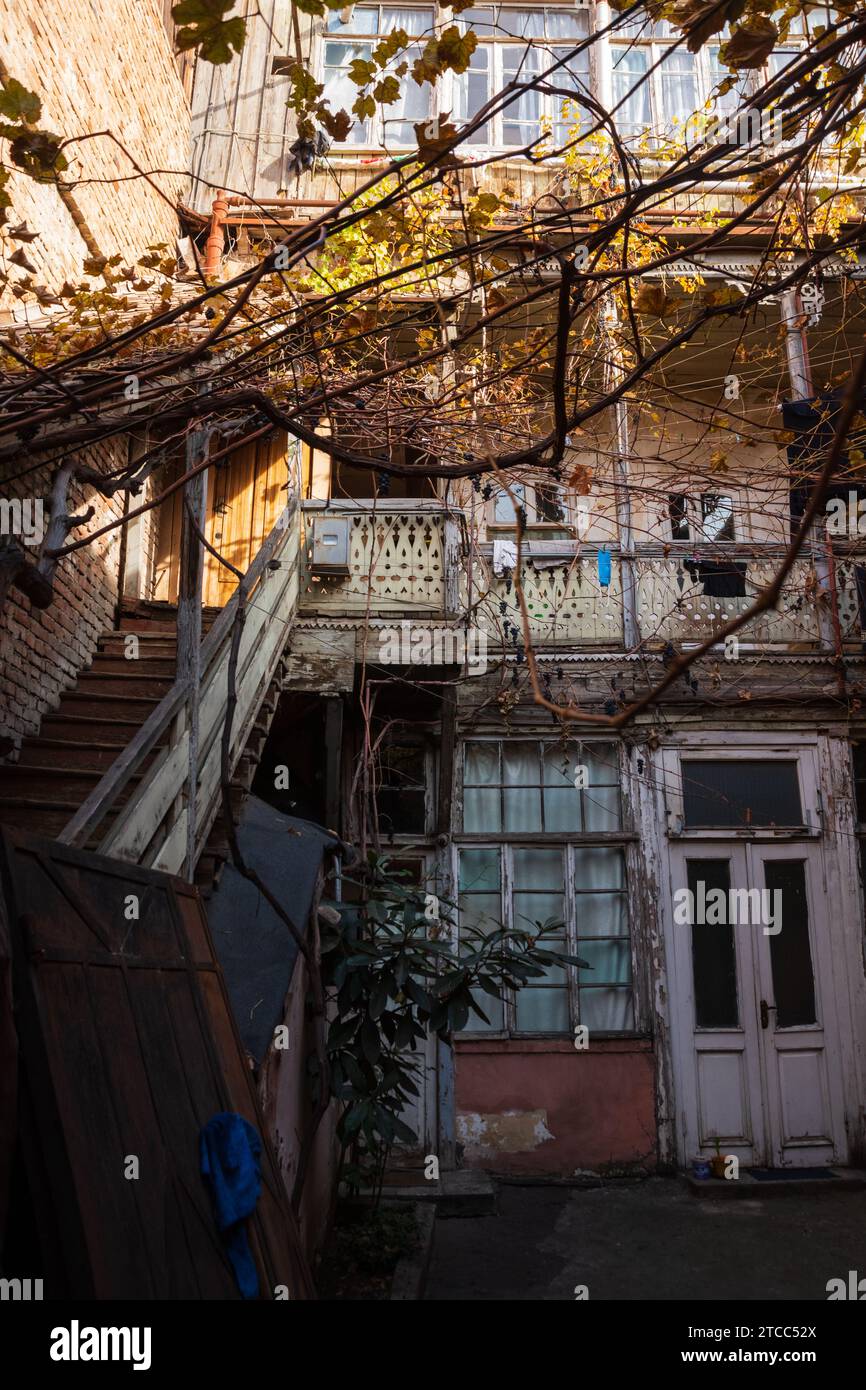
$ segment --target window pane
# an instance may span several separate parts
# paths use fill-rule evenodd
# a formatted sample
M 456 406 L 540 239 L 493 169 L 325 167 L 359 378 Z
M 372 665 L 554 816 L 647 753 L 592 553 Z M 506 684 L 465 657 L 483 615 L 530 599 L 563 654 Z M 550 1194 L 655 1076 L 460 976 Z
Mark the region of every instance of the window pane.
M 530 832 L 542 830 L 541 807 L 541 792 L 539 788 L 517 788 L 503 791 L 503 829 L 507 831 Z
M 434 12 L 432 8 L 403 7 L 389 7 L 383 7 L 381 32 L 387 34 L 397 29 L 403 29 L 409 34 L 421 34 L 431 29 L 434 18 Z
M 585 108 L 558 95 L 552 97 L 554 122 L 553 133 L 555 142 L 560 145 L 567 139 L 574 139 L 579 129 L 588 129 L 592 119 Z M 552 75 L 551 81 L 561 88 L 576 92 L 590 92 L 589 51 L 585 50 L 571 58 Z M 552 56 L 555 61 L 564 57 L 570 51 L 566 49 L 553 49 Z
M 576 833 L 582 828 L 581 812 L 581 794 L 575 788 L 560 787 L 558 788 L 546 788 L 544 792 L 544 827 L 547 832 Z
M 692 952 L 695 993 L 695 1018 L 697 1028 L 737 1027 L 739 1020 L 738 1012 L 735 944 L 731 922 L 698 924 L 692 920 Z M 714 889 L 722 889 L 729 903 L 730 877 L 729 861 L 724 859 L 688 860 L 688 887 L 692 895 L 692 919 L 695 905 Z
M 492 891 L 498 894 L 500 887 L 499 852 L 496 848 L 464 849 L 460 854 L 460 891 Z
M 495 22 L 495 10 L 491 7 L 474 7 L 464 11 L 457 19 L 457 23 L 466 29 L 471 29 L 480 37 L 490 37 L 493 33 Z
M 494 505 L 494 520 L 498 523 L 514 525 L 515 519 L 515 504 L 525 506 L 526 496 L 525 486 L 519 483 L 511 485 L 511 490 L 514 495 L 514 502 L 508 493 L 501 491 L 496 494 Z
M 544 11 L 518 9 L 503 5 L 498 8 L 496 36 L 509 36 L 521 38 L 544 37 Z
M 355 5 L 349 24 L 344 25 L 341 20 L 339 11 L 329 11 L 327 26 L 328 32 L 337 32 L 344 31 L 361 34 L 376 34 L 378 29 L 378 7 L 368 7 Z
M 726 760 L 722 761 L 690 761 L 682 761 L 684 816 L 686 827 L 740 828 L 745 827 L 800 826 L 803 820 L 795 761 Z
M 703 494 L 701 498 L 702 518 L 701 528 L 703 537 L 708 540 L 735 540 L 732 499 L 729 497 L 724 497 L 713 494 Z
M 585 890 L 606 888 L 615 889 L 624 887 L 624 864 L 622 852 L 617 849 L 602 847 L 574 848 L 575 879 L 576 887 Z
M 499 744 L 492 742 L 467 743 L 465 750 L 464 780 L 467 784 L 496 785 L 499 781 Z
M 577 894 L 576 907 L 576 926 L 577 934 L 581 941 L 581 947 L 578 951 L 578 955 L 586 955 L 583 946 L 585 937 L 616 936 L 628 936 L 628 923 L 626 899 L 622 893 Z
M 696 110 L 698 105 L 695 65 L 695 55 L 679 50 L 666 53 L 660 69 L 662 104 L 662 120 L 664 128 L 669 131 L 673 129 L 675 120 L 681 129 Z
M 617 744 L 588 744 L 583 747 L 580 761 L 588 767 L 588 782 L 590 786 L 607 785 L 619 786 L 619 762 Z
M 373 48 L 368 44 L 347 42 L 341 43 L 328 41 L 324 49 L 324 86 L 323 99 L 333 112 L 342 109 L 350 112 L 359 90 L 348 78 L 348 66 L 356 58 L 369 59 Z M 360 121 L 354 117 L 354 123 L 346 139 L 346 143 L 363 145 L 371 143 L 371 124 L 369 120 Z
M 455 96 L 455 116 L 458 123 L 467 123 L 483 107 L 490 97 L 490 51 L 480 44 L 471 56 L 469 70 L 453 79 Z M 466 143 L 472 145 L 486 145 L 490 143 L 490 124 L 486 122 L 467 137 Z M 497 520 L 513 521 L 514 510 L 509 501 L 509 515 L 500 519 L 498 515 L 501 494 L 496 503 Z
M 522 931 L 530 931 L 538 924 L 544 924 L 552 919 L 556 922 L 562 922 L 564 918 L 564 899 L 561 893 L 537 893 L 515 892 L 513 896 L 514 914 L 514 927 Z
M 781 920 L 781 931 L 769 937 L 777 1028 L 811 1024 L 816 1022 L 814 980 L 810 947 L 804 862 L 764 862 L 766 888 L 774 895 L 771 904 L 776 926 Z
M 544 1032 L 564 1034 L 571 1033 L 569 1014 L 568 997 L 566 988 L 537 988 L 527 987 L 520 990 L 517 996 L 517 1029 L 522 1032 Z
M 589 31 L 589 25 L 588 14 L 586 10 L 551 10 L 546 11 L 546 34 L 550 39 L 579 38 L 587 36 Z
M 620 828 L 621 822 L 620 793 L 618 787 L 595 787 L 591 786 L 582 792 L 584 829 L 589 832 L 597 832 L 612 831 Z
M 526 145 L 540 134 L 541 96 L 537 89 L 521 92 L 502 109 L 503 144 L 507 146 Z M 544 57 L 538 49 L 527 50 L 517 45 L 502 48 L 503 79 L 506 84 L 514 80 L 526 82 L 541 71 Z
M 503 779 L 506 785 L 538 786 L 540 779 L 539 745 L 535 742 L 510 741 L 503 744 Z
M 631 961 L 629 941 L 603 941 L 591 942 L 581 941 L 577 954 L 587 961 L 592 969 L 579 968 L 579 985 L 630 983 L 631 977 Z
M 492 832 L 499 832 L 501 828 L 500 795 L 498 789 L 487 790 L 469 788 L 464 791 L 464 830 L 469 833 Z
M 386 142 L 407 146 L 416 144 L 414 125 L 425 119 L 430 113 L 430 89 L 425 86 L 420 88 L 408 74 L 400 80 L 400 95 L 397 101 L 381 107 L 382 136 Z M 386 70 L 387 75 L 394 75 L 394 69 L 403 61 L 411 61 L 421 52 L 416 47 L 395 59 Z
M 574 744 L 569 745 L 567 751 L 557 744 L 547 744 L 543 750 L 543 779 L 545 786 L 565 788 L 574 787 L 576 768 L 580 763 L 579 746 Z
M 626 136 L 639 134 L 641 130 L 651 125 L 649 81 L 645 81 L 641 87 L 637 85 L 648 71 L 649 55 L 644 49 L 619 49 L 615 47 L 612 51 L 612 92 L 614 111 L 614 120 L 620 133 Z
M 584 988 L 580 989 L 579 1002 L 579 1021 L 590 1029 L 590 1033 L 595 1032 L 615 1032 L 632 1030 L 634 1025 L 631 990 L 618 988 Z
M 515 849 L 513 853 L 513 871 L 515 888 L 522 890 L 554 890 L 561 891 L 563 880 L 562 852 L 558 849 L 533 848 Z

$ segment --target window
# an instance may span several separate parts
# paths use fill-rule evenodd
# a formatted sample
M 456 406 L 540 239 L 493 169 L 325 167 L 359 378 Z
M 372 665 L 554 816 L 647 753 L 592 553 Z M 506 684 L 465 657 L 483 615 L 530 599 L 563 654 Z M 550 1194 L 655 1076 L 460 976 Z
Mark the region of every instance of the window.
M 399 101 L 379 108 L 376 116 L 360 120 L 351 113 L 360 89 L 348 77 L 352 62 L 357 59 L 369 59 L 378 40 L 399 28 L 419 40 L 394 58 L 393 69 L 405 61 L 411 65 L 432 32 L 435 11 L 433 7 L 373 5 L 354 5 L 346 25 L 340 19 L 344 11 L 329 11 L 323 50 L 323 97 L 334 112 L 343 108 L 355 121 L 347 137 L 346 144 L 359 146 L 416 145 L 414 125 L 432 114 L 430 86 L 418 86 L 408 73 L 401 80 Z
M 686 494 L 670 494 L 668 498 L 668 513 L 671 524 L 671 539 L 676 540 L 701 540 L 709 542 L 736 541 L 733 498 L 712 493 L 705 493 L 694 499 Z
M 566 527 L 571 525 L 567 488 L 550 482 L 532 484 L 521 482 L 509 485 L 514 499 L 504 490 L 497 490 L 494 495 L 492 507 L 492 523 L 496 525 L 507 525 L 513 528 L 516 524 L 515 504 L 525 510 L 527 525 L 545 524 Z
M 745 79 L 724 95 L 715 95 L 719 84 L 732 74 L 719 61 L 719 44 L 706 46 L 696 54 L 690 53 L 680 32 L 663 20 L 653 22 L 641 14 L 617 26 L 611 34 L 611 64 L 614 119 L 621 136 L 626 140 L 638 140 L 646 131 L 682 139 L 691 118 L 705 112 L 708 103 L 712 103 L 712 114 L 717 116 L 735 111 L 744 99 L 746 88 Z M 699 124 L 694 126 L 693 139 L 700 138 L 703 132 Z
M 634 1028 L 624 848 L 617 840 L 621 827 L 618 747 L 614 744 L 555 744 L 534 740 L 470 740 L 463 749 L 464 836 L 484 837 L 486 844 L 464 841 L 459 851 L 459 920 L 490 932 L 506 927 L 527 930 L 535 923 L 558 923 L 548 939 L 550 947 L 581 956 L 591 968 L 555 965 L 501 1002 L 479 992 L 476 1000 L 490 1020 L 488 1026 L 474 1016 L 471 1031 L 569 1036 L 578 1022 L 599 1033 L 630 1031 Z M 612 842 L 586 841 L 581 838 L 594 832 L 608 834 Z M 524 838 L 539 833 L 547 836 L 543 844 Z
M 426 765 L 427 761 L 424 747 L 416 743 L 387 742 L 381 751 L 376 802 L 380 834 L 385 838 L 401 835 L 423 835 L 426 830 Z
M 685 827 L 690 828 L 753 828 L 800 827 L 804 825 L 796 761 L 743 759 L 709 760 L 687 759 L 681 763 Z
M 457 121 L 464 124 L 509 83 L 545 72 L 562 59 L 569 60 L 551 76 L 549 86 L 559 89 L 555 92 L 533 91 L 522 93 L 469 137 L 467 144 L 502 148 L 526 146 L 550 130 L 554 148 L 573 138 L 578 125 L 584 130 L 590 123 L 586 113 L 561 93 L 590 91 L 589 49 L 569 58 L 576 44 L 589 35 L 589 17 L 587 9 L 523 8 L 502 5 L 474 8 L 464 11 L 457 21 L 465 30 L 471 27 L 479 41 L 466 74 L 454 78 L 454 111 Z

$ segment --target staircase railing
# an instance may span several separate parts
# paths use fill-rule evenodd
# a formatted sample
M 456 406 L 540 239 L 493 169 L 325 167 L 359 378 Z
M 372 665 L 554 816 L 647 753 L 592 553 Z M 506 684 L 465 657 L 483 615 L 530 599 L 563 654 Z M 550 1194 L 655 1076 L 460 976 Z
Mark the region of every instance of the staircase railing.
M 179 677 L 59 835 L 64 844 L 95 847 L 102 854 L 175 873 L 194 868 L 189 862 L 190 786 L 194 786 L 194 861 L 201 852 L 220 807 L 221 741 L 227 694 L 227 677 L 232 630 L 239 602 L 236 590 L 201 643 L 199 686 L 188 677 Z M 237 704 L 233 720 L 230 762 L 234 772 L 285 647 L 298 606 L 299 536 L 297 500 L 289 504 L 262 545 L 245 576 L 248 599 L 236 670 Z M 146 770 L 132 797 L 119 808 L 119 801 L 141 764 L 154 752 L 156 758 Z M 114 811 L 118 812 L 95 846 L 94 840 L 105 819 Z M 168 745 L 160 749 L 166 731 L 170 731 Z

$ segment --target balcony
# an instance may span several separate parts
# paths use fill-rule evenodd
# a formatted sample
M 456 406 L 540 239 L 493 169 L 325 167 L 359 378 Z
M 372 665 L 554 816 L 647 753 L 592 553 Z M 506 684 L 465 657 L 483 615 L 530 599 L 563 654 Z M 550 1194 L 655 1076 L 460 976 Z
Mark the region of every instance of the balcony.
M 511 651 L 524 643 L 523 627 L 509 558 L 487 541 L 470 548 L 464 517 L 433 500 L 375 501 L 348 499 L 329 503 L 317 501 L 303 503 L 300 621 L 341 619 L 380 626 L 383 619 L 413 620 L 436 627 L 461 625 L 466 613 L 491 649 Z M 784 552 L 780 547 L 766 547 L 757 556 L 742 546 L 728 557 L 697 558 L 693 552 L 664 555 L 658 546 L 642 546 L 632 563 L 637 624 L 641 641 L 650 648 L 699 642 L 724 623 L 746 610 L 775 576 Z M 603 585 L 598 546 L 578 546 L 571 540 L 535 540 L 529 535 L 523 545 L 523 590 L 533 645 L 546 650 L 623 650 L 623 588 L 629 564 L 612 551 L 609 581 Z M 812 559 L 798 558 L 784 586 L 778 606 L 758 616 L 737 634 L 746 648 L 813 651 L 833 641 L 831 608 L 822 601 L 819 580 Z M 843 644 L 863 642 L 861 607 L 854 561 L 839 559 L 836 567 L 839 637 Z M 342 571 L 328 572 L 313 562 L 312 523 L 317 517 L 346 524 Z
M 407 498 L 401 506 L 389 502 L 348 499 L 329 502 L 309 501 L 303 504 L 301 551 L 302 561 L 299 613 L 303 616 L 364 618 L 398 614 L 402 617 L 444 617 L 448 611 L 448 582 L 457 578 L 457 552 L 446 567 L 446 550 L 457 540 L 457 521 L 445 515 L 439 502 Z M 314 567 L 312 548 L 312 522 L 325 517 L 348 524 L 348 539 L 345 573 L 324 573 Z

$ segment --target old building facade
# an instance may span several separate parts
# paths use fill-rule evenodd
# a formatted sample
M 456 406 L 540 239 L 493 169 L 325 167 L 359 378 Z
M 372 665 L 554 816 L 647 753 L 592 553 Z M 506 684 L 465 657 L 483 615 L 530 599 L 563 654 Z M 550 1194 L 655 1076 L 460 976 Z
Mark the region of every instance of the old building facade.
M 818 408 L 838 411 L 838 390 L 864 326 L 857 295 L 864 272 L 856 256 L 830 259 L 813 302 L 784 288 L 749 320 L 756 357 L 783 345 L 780 364 L 734 373 L 728 329 L 712 327 L 654 378 L 647 396 L 625 399 L 572 438 L 562 474 L 442 483 L 383 479 L 272 433 L 208 475 L 202 515 L 206 538 L 243 571 L 258 562 L 258 591 L 241 658 L 241 709 L 232 757 L 251 787 L 274 804 L 399 859 L 440 905 L 442 920 L 511 925 L 557 921 L 556 939 L 586 964 L 557 968 L 501 1001 L 487 999 L 451 1049 L 431 1041 L 423 1058 L 421 1095 L 411 1117 L 421 1153 L 505 1172 L 565 1174 L 681 1168 L 720 1145 L 747 1166 L 778 1168 L 862 1163 L 866 1141 L 866 988 L 860 847 L 866 816 L 861 730 L 866 574 L 859 532 L 813 528 L 772 606 L 702 655 L 619 731 L 555 713 L 558 706 L 611 717 L 663 681 L 674 660 L 757 600 L 781 564 L 804 502 L 793 451 L 815 443 Z M 182 196 L 180 229 L 151 208 L 154 241 L 184 234 L 216 246 L 225 275 L 362 182 L 388 145 L 408 144 L 412 124 L 438 114 L 408 82 L 384 134 L 373 117 L 299 173 L 296 127 L 286 106 L 288 65 L 299 49 L 339 105 L 349 63 L 398 25 L 420 38 L 442 15 L 430 5 L 354 5 L 294 28 L 290 5 L 268 0 L 240 58 L 217 68 L 199 62 L 191 97 L 191 183 Z M 200 762 L 189 784 L 188 741 L 148 763 L 129 801 L 131 771 L 75 789 L 57 827 L 69 843 L 88 844 L 98 829 L 102 851 L 191 876 L 215 847 L 218 694 L 227 659 L 227 625 L 213 612 L 196 719 Z M 30 701 L 26 716 L 8 715 L 11 735 L 29 733 L 88 658 L 96 627 L 108 627 L 120 572 L 120 632 L 171 618 L 183 594 L 183 511 L 174 493 L 147 534 L 127 526 L 89 618 L 76 594 L 76 640 L 65 676 L 45 675 L 33 624 L 22 639 L 34 672 L 4 675 L 8 704 Z M 673 35 L 657 24 L 627 46 L 600 38 L 573 79 L 607 104 L 624 101 L 623 128 L 664 130 L 708 100 L 719 78 L 716 48 L 678 58 L 633 92 Z M 430 99 L 465 120 L 516 71 L 517 54 L 550 52 L 606 27 L 611 15 L 604 4 L 481 7 L 464 15 L 481 36 L 469 70 Z M 654 212 L 654 230 L 679 257 L 651 283 L 697 278 L 712 290 L 752 283 L 773 228 L 755 217 L 732 233 L 723 255 L 701 253 L 698 205 L 674 197 Z M 561 117 L 547 95 L 479 131 L 475 148 L 504 154 Z M 544 195 L 552 174 L 515 155 L 480 176 L 520 206 Z M 184 85 L 160 47 L 163 125 L 152 139 L 180 158 Z M 234 584 L 210 557 L 203 578 L 203 604 L 225 612 Z M 20 784 L 5 792 L 5 819 L 29 815 Z M 737 214 L 737 189 L 713 197 L 716 216 Z M 177 708 L 152 728 L 146 756 L 158 751 Z M 100 207 L 118 236 L 131 215 Z M 800 40 L 767 61 L 778 72 Z M 707 430 L 723 414 L 724 448 Z M 282 767 L 290 790 L 274 794 Z M 524 276 L 516 237 L 514 277 Z

